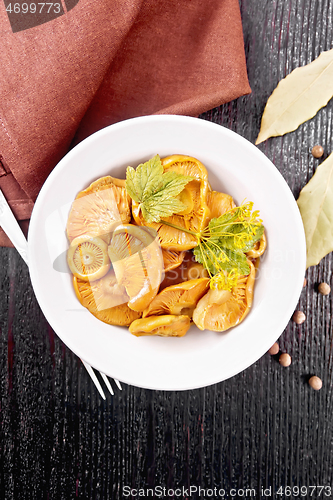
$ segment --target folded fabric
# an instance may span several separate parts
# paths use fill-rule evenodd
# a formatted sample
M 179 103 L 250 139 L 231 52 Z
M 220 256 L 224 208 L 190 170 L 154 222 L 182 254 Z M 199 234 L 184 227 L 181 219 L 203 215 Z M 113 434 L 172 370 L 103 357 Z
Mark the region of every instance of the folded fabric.
M 65 0 L 52 4 L 53 18 L 49 20 L 40 13 L 38 18 L 31 10 L 25 14 L 22 9 L 16 16 L 8 10 L 8 0 L 0 4 L 0 20 L 2 48 L 0 58 L 0 186 L 18 219 L 28 221 L 37 195 L 49 173 L 70 148 L 92 133 L 108 125 L 131 117 L 157 113 L 183 114 L 194 116 L 250 92 L 246 69 L 241 21 L 238 0 L 97 0 Z M 2 232 L 0 236 L 0 245 L 10 245 Z

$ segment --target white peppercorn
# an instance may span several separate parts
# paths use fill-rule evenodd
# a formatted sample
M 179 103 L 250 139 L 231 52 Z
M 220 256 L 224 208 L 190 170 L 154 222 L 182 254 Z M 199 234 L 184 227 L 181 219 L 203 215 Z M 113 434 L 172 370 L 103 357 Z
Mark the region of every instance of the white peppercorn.
M 286 367 L 290 366 L 291 362 L 291 356 L 287 353 L 282 353 L 279 358 L 279 362 L 282 366 Z
M 276 341 L 269 350 L 269 354 L 274 355 L 278 354 L 280 349 L 279 346 L 279 345 Z
M 328 295 L 330 293 L 331 289 L 329 285 L 327 283 L 323 282 L 324 283 L 320 283 L 318 287 L 318 291 L 323 295 Z
M 322 157 L 324 153 L 324 150 L 322 146 L 320 145 L 315 145 L 312 149 L 311 151 L 313 156 L 318 159 Z
M 301 324 L 305 321 L 306 317 L 304 313 L 301 311 L 295 311 L 292 320 L 297 324 Z
M 317 376 L 312 376 L 309 380 L 309 385 L 315 390 L 320 390 L 322 387 L 322 380 Z

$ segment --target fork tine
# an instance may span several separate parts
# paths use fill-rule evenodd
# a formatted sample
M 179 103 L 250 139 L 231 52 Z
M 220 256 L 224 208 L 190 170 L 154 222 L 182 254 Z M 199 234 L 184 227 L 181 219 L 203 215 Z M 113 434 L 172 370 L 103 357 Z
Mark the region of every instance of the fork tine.
M 120 391 L 121 389 L 122 391 L 122 387 L 120 383 L 117 379 L 114 379 L 114 380 L 116 384 Z
M 113 396 L 114 394 L 114 393 L 109 381 L 107 377 L 104 373 L 100 372 L 100 374 L 104 381 L 109 391 Z
M 102 398 L 105 400 L 106 398 L 101 386 L 92 368 L 92 367 L 83 360 L 81 360 L 87 371 L 92 379 Z

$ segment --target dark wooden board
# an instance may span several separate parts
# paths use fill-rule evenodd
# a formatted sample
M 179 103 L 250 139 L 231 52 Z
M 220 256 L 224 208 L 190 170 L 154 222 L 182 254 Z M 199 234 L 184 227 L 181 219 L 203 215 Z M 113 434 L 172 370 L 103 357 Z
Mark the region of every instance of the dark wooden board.
M 150 391 L 124 385 L 121 393 L 114 384 L 115 396 L 102 401 L 80 361 L 59 339 L 49 327 L 34 297 L 27 268 L 14 249 L 1 248 L 0 257 L 0 499 L 127 499 L 125 488 L 185 488 L 180 498 L 190 498 L 186 488 L 198 486 L 208 491 L 201 494 L 192 492 L 191 498 L 209 498 L 211 488 L 225 489 L 227 498 L 231 498 L 232 488 L 238 490 L 236 498 L 333 498 L 327 490 L 310 490 L 305 494 L 275 494 L 279 486 L 333 486 L 332 464 L 332 377 L 333 369 L 332 330 L 332 295 L 325 297 L 317 292 L 317 284 L 324 280 L 332 285 L 332 255 L 325 257 L 319 265 L 307 270 L 308 283 L 300 298 L 299 307 L 308 317 L 300 327 L 290 321 L 280 339 L 281 349 L 290 353 L 293 361 L 289 368 L 283 368 L 274 357 L 267 354 L 242 373 L 228 380 L 206 388 L 182 392 Z M 254 143 L 258 133 L 261 116 L 268 97 L 280 80 L 293 69 L 310 61 L 333 46 L 333 3 L 328 0 L 240 0 L 247 62 L 252 94 L 208 112 L 200 117 L 232 129 Z M 259 146 L 285 178 L 296 198 L 319 164 L 310 153 L 312 146 L 318 142 L 324 146 L 326 157 L 333 149 L 332 124 L 332 101 L 312 119 L 285 137 L 271 139 Z M 323 388 L 317 392 L 308 387 L 308 378 L 314 373 L 323 379 Z M 261 494 L 261 487 L 272 488 L 272 496 Z

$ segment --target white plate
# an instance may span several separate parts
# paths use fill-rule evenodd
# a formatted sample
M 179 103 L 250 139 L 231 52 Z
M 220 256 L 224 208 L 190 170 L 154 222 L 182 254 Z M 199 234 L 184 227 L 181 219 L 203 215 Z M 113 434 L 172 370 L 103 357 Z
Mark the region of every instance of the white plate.
M 276 168 L 256 147 L 240 136 L 221 126 L 196 118 L 162 115 L 137 118 L 121 122 L 101 130 L 79 144 L 62 159 L 45 182 L 34 207 L 29 230 L 29 263 L 32 283 L 39 303 L 49 323 L 65 344 L 76 354 L 97 369 L 128 384 L 151 389 L 182 390 L 201 387 L 222 381 L 242 371 L 261 357 L 281 335 L 296 307 L 302 288 L 305 269 L 305 240 L 302 222 L 295 200 L 288 186 Z M 252 310 L 244 321 L 237 327 L 224 333 L 200 331 L 193 325 L 184 338 L 135 337 L 125 328 L 109 326 L 98 320 L 79 304 L 72 286 L 70 273 L 61 271 L 67 246 L 65 228 L 70 206 L 77 193 L 99 177 L 107 175 L 124 178 L 127 165 L 135 167 L 157 153 L 162 157 L 172 154 L 186 154 L 198 158 L 207 168 L 212 188 L 232 195 L 238 205 L 245 199 L 253 201 L 255 209 L 259 209 L 266 228 L 268 247 L 259 269 L 256 282 Z

